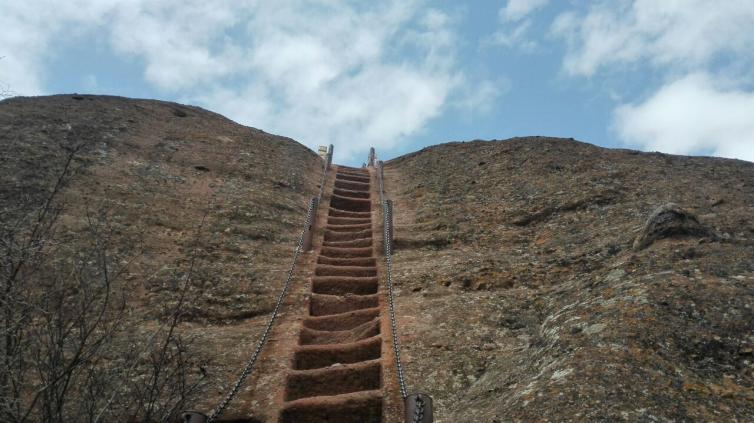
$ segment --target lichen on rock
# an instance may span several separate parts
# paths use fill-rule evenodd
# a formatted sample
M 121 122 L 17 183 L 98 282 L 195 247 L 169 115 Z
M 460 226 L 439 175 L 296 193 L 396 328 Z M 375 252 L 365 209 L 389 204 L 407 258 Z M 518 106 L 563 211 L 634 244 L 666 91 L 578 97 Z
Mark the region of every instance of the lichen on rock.
M 700 223 L 697 217 L 674 203 L 666 203 L 654 210 L 646 222 L 641 233 L 634 242 L 633 246 L 635 250 L 640 250 L 648 247 L 656 241 L 660 239 L 671 237 L 691 236 L 700 237 L 717 237 L 714 230 Z

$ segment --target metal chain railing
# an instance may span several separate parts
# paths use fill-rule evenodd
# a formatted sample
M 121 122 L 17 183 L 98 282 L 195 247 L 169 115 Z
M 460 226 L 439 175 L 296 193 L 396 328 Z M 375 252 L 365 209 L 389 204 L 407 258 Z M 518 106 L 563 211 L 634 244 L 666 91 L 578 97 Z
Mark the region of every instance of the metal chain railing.
M 403 400 L 406 413 L 405 418 L 406 423 L 429 423 L 433 421 L 432 398 L 420 393 L 409 396 L 407 391 L 404 370 L 401 358 L 401 346 L 397 331 L 397 324 L 395 314 L 394 285 L 392 277 L 392 258 L 394 229 L 393 224 L 393 201 L 385 198 L 384 190 L 384 165 L 382 161 L 376 161 L 380 200 L 383 211 L 383 236 L 386 265 L 385 269 L 388 298 L 388 304 L 393 348 L 400 392 Z M 370 159 L 374 160 L 371 150 Z
M 424 417 L 424 408 L 425 404 L 424 400 L 420 395 L 416 400 L 416 408 L 414 412 L 413 418 L 413 422 L 411 423 L 421 423 Z
M 253 368 L 266 342 L 289 289 L 291 280 L 292 280 L 297 260 L 302 250 L 304 239 L 304 234 L 311 222 L 314 214 L 315 198 L 312 198 L 309 204 L 306 221 L 293 256 L 292 262 L 288 270 L 288 274 L 271 316 L 252 355 L 251 355 L 239 377 L 231 390 L 210 415 L 207 421 L 210 423 L 223 414 L 227 407 L 237 394 L 241 387 Z
M 303 249 L 305 235 L 313 223 L 316 217 L 316 210 L 322 198 L 329 168 L 332 158 L 333 148 L 331 144 L 323 166 L 323 173 L 318 196 L 311 199 L 308 207 L 306 220 L 300 235 L 282 290 L 277 300 L 271 316 L 254 350 L 233 387 L 207 418 L 197 412 L 185 412 L 183 418 L 185 422 L 201 421 L 212 422 L 221 416 L 235 397 L 253 369 L 255 364 L 265 345 L 289 290 L 298 258 Z
M 389 313 L 392 336 L 392 341 L 397 371 L 397 375 L 402 399 L 404 400 L 408 397 L 400 352 L 401 352 L 400 343 L 397 332 L 397 326 L 395 317 L 394 296 L 394 291 L 392 277 L 392 217 L 392 204 L 390 200 L 384 200 L 382 204 L 383 208 L 384 227 L 384 231 L 383 235 L 384 239 L 384 249 L 386 261 L 386 276 L 388 292 L 388 297 Z M 380 184 L 382 191 L 382 181 Z

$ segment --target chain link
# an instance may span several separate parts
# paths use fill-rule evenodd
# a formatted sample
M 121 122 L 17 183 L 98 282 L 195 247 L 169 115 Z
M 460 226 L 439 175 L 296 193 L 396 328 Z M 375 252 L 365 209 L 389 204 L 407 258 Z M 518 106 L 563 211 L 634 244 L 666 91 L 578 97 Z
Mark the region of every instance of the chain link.
M 405 401 L 407 397 L 407 393 L 404 374 L 400 354 L 400 344 L 397 332 L 397 326 L 395 317 L 394 296 L 394 291 L 392 277 L 392 209 L 387 200 L 383 199 L 382 203 L 384 220 L 383 225 L 383 235 L 386 263 L 386 270 L 388 294 L 388 299 L 393 348 L 397 371 L 397 375 L 402 399 Z M 379 176 L 381 198 L 383 198 L 383 191 L 384 187 L 382 177 L 382 171 Z
M 271 316 L 260 338 L 254 351 L 247 362 L 240 375 L 230 392 L 226 396 L 213 411 L 208 418 L 207 422 L 210 423 L 222 415 L 235 397 L 243 384 L 252 370 L 268 338 L 279 312 L 282 308 L 284 300 L 288 292 L 298 258 L 302 250 L 306 230 L 310 227 L 316 211 L 315 208 L 321 200 L 329 166 L 326 162 L 324 166 L 322 181 L 318 197 L 311 199 L 309 203 L 306 220 L 300 235 L 286 279 Z
M 425 405 L 424 400 L 420 394 L 416 398 L 416 408 L 414 412 L 413 421 L 412 423 L 421 423 L 423 419 L 424 415 L 424 407 Z

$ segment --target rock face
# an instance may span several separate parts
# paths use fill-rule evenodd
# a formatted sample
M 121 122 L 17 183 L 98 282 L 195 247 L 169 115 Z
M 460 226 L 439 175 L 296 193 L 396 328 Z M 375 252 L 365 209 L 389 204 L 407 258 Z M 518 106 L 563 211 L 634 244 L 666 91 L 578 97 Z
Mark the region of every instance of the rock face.
M 740 161 L 605 149 L 565 139 L 533 137 L 491 142 L 450 143 L 433 147 L 386 162 L 387 197 L 395 199 L 396 249 L 393 261 L 398 285 L 397 310 L 409 386 L 433 394 L 437 422 L 576 421 L 752 421 L 754 412 L 754 164 Z
M 660 239 L 671 237 L 681 237 L 686 236 L 702 238 L 715 236 L 714 231 L 702 225 L 695 216 L 683 210 L 677 204 L 669 203 L 661 206 L 651 214 L 633 245 L 634 249 L 643 249 Z
M 110 255 L 128 263 L 121 278 L 129 307 L 123 335 L 130 344 L 112 353 L 120 360 L 132 348 L 141 349 L 168 322 L 180 297 L 179 291 L 193 263 L 188 294 L 181 309 L 179 330 L 190 367 L 189 382 L 202 379 L 202 388 L 189 397 L 187 407 L 209 412 L 238 376 L 272 310 L 306 214 L 309 198 L 318 192 L 322 162 L 316 154 L 293 140 L 246 127 L 199 108 L 164 102 L 111 97 L 62 95 L 49 97 L 11 99 L 0 102 L 0 204 L 2 225 L 10 225 L 16 217 L 33 213 L 55 184 L 69 150 L 80 147 L 73 166 L 76 170 L 56 201 L 62 205 L 59 234 L 69 245 L 83 234 L 88 216 L 103 214 L 112 234 Z M 250 396 L 247 388 L 256 384 L 280 386 L 287 359 L 265 354 L 256 368 L 269 370 L 255 375 L 225 415 L 233 415 L 240 407 L 246 416 L 257 413 L 272 401 L 275 390 L 259 389 Z M 303 284 L 303 275 L 296 275 L 296 286 Z M 301 301 L 301 296 L 291 295 L 292 300 Z
M 604 149 L 570 140 L 534 137 L 491 142 L 449 143 L 386 162 L 386 195 L 395 201 L 395 250 L 393 264 L 402 355 L 409 388 L 433 395 L 435 422 L 578 421 L 754 421 L 754 165 L 746 162 Z M 205 110 L 171 103 L 92 96 L 56 96 L 0 101 L 0 200 L 4 224 L 33 212 L 53 187 L 67 151 L 79 146 L 75 175 L 62 191 L 61 238 L 74 241 L 95 209 L 108 218 L 115 261 L 132 259 L 123 276 L 130 309 L 124 324 L 137 348 L 170 318 L 180 284 L 194 264 L 189 293 L 178 330 L 185 337 L 194 379 L 203 374 L 203 388 L 187 399 L 191 408 L 209 412 L 236 377 L 266 322 L 283 280 L 310 199 L 319 189 L 321 158 L 296 142 L 239 125 Z M 330 301 L 328 295 L 344 286 L 330 273 L 344 260 L 336 254 L 302 256 L 285 309 L 255 370 L 224 417 L 256 422 L 277 420 L 284 399 L 285 377 L 296 352 L 309 343 L 337 344 L 373 338 L 378 328 L 367 325 L 357 331 L 333 331 L 323 326 L 302 330 L 302 320 L 322 322 L 334 310 L 347 312 L 357 301 Z M 350 287 L 360 300 L 375 294 L 372 275 L 349 276 Z M 382 266 L 366 249 L 347 259 L 359 267 Z M 364 223 L 347 216 L 321 216 L 321 226 Z M 355 233 L 329 233 L 327 242 L 338 244 L 369 229 L 353 226 Z M 383 383 L 396 377 L 383 344 Z M 341 180 L 336 187 L 357 194 L 359 182 Z M 368 360 L 343 371 L 374 372 Z M 333 207 L 359 204 L 332 195 Z M 120 366 L 121 354 L 114 348 L 108 358 Z M 352 213 L 365 213 L 371 207 L 356 205 Z M 337 368 L 320 371 L 338 376 Z M 343 386 L 321 386 L 330 392 Z

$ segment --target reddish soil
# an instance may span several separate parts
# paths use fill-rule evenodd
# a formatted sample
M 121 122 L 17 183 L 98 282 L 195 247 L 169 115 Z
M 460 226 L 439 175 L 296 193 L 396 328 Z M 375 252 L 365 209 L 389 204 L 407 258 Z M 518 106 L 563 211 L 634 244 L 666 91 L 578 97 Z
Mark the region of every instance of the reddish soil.
M 383 346 L 377 260 L 374 255 L 373 245 L 371 177 L 368 170 L 338 166 L 321 244 L 313 273 L 308 317 L 303 320 L 286 381 L 279 421 L 284 423 L 351 422 L 367 423 L 383 421 Z

